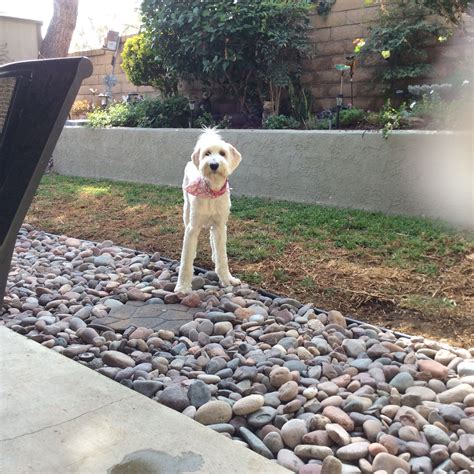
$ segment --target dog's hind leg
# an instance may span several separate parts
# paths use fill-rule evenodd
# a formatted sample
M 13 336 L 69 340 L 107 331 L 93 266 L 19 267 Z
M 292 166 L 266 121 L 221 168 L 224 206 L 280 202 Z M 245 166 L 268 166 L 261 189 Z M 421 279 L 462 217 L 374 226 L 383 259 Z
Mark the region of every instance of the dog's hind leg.
M 215 252 L 215 268 L 222 286 L 228 286 L 230 285 L 235 286 L 241 283 L 239 279 L 233 277 L 230 273 L 228 266 L 228 262 L 226 245 L 227 235 L 227 229 L 225 224 L 214 226 L 211 227 L 211 238 L 214 242 Z
M 175 288 L 175 293 L 190 293 L 192 290 L 193 264 L 197 249 L 198 239 L 201 228 L 188 224 L 186 227 L 185 232 L 181 257 L 179 275 L 177 284 Z

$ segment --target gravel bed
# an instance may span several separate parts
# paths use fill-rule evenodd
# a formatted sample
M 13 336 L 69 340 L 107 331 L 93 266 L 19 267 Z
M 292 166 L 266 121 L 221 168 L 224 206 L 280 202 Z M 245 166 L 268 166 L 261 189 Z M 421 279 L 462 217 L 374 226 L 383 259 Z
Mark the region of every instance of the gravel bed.
M 177 276 L 177 262 L 162 261 L 159 254 L 149 255 L 117 246 L 111 242 L 93 243 L 63 236 L 53 236 L 24 225 L 19 235 L 0 323 L 191 418 L 299 474 L 332 473 L 474 472 L 474 350 L 455 348 L 419 337 L 399 337 L 371 325 L 348 323 L 338 310 L 323 314 L 290 298 L 269 299 L 243 284 L 233 288 L 220 288 L 214 271 L 193 278 L 193 294 L 181 299 L 173 291 Z M 178 333 L 132 326 L 120 332 L 93 322 L 130 300 L 160 305 L 179 303 L 198 310 L 192 320 L 181 327 Z

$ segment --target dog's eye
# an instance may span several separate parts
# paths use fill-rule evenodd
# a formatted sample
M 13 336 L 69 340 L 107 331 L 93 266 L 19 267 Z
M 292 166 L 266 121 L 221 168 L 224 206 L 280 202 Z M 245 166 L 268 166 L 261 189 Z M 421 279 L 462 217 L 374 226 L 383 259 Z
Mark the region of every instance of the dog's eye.
M 210 156 L 211 155 L 211 151 L 207 151 L 205 154 L 205 156 Z
M 219 150 L 219 154 L 224 157 L 225 157 L 225 151 L 221 150 L 220 152 Z

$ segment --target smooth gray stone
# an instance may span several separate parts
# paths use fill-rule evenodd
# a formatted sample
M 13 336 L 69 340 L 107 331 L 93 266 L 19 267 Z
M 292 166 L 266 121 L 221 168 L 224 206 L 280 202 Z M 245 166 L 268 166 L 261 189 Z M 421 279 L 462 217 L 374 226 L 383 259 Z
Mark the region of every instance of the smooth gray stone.
M 210 400 L 211 396 L 211 390 L 209 386 L 204 382 L 200 380 L 195 380 L 190 384 L 187 395 L 191 404 L 195 407 L 198 408 L 206 403 Z
M 133 389 L 146 396 L 151 398 L 155 395 L 157 391 L 161 389 L 165 385 L 162 383 L 157 381 L 151 380 L 134 380 L 133 383 Z
M 265 406 L 254 412 L 247 417 L 247 421 L 250 426 L 254 428 L 260 428 L 267 424 L 271 423 L 275 417 L 276 413 L 276 409 L 269 406 Z
M 240 427 L 239 432 L 244 439 L 254 451 L 269 459 L 275 459 L 272 453 L 262 441 L 258 437 L 245 427 Z

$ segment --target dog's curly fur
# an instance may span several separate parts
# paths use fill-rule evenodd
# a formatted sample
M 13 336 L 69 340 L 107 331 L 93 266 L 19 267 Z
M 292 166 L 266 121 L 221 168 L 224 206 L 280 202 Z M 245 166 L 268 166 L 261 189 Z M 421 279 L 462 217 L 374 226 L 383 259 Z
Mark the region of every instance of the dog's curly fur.
M 227 184 L 227 179 L 238 166 L 241 160 L 241 154 L 231 145 L 225 142 L 215 129 L 205 129 L 197 142 L 189 162 L 185 169 L 183 184 L 184 205 L 183 214 L 185 230 L 178 281 L 175 289 L 176 293 L 186 294 L 192 292 L 193 263 L 196 256 L 198 239 L 200 232 L 203 228 L 209 228 L 213 262 L 221 284 L 225 286 L 241 284 L 239 279 L 233 277 L 229 271 L 226 246 L 227 234 L 227 224 L 231 205 L 230 194 L 228 190 L 218 197 L 212 198 L 193 195 L 186 191 L 186 187 L 197 180 L 202 180 L 211 192 L 219 193 Z

